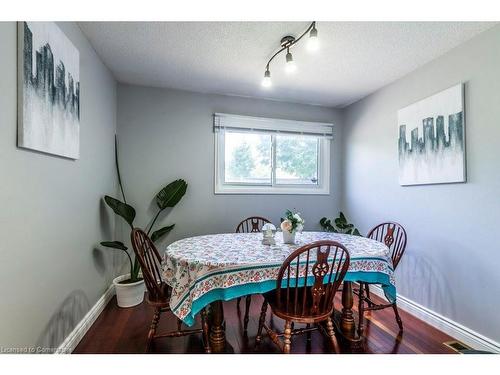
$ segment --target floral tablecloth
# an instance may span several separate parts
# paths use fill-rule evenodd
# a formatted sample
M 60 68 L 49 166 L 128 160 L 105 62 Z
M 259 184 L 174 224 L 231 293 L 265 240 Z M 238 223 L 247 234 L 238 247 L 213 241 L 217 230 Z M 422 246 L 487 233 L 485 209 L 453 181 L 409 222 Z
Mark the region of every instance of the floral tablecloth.
M 172 288 L 170 306 L 174 314 L 188 325 L 194 324 L 194 316 L 204 307 L 215 300 L 228 300 L 247 295 L 264 293 L 275 288 L 277 275 L 280 267 L 288 255 L 302 245 L 320 240 L 331 240 L 338 241 L 346 247 L 350 255 L 350 266 L 345 278 L 348 281 L 361 281 L 381 284 L 388 299 L 392 302 L 396 297 L 396 289 L 389 249 L 382 243 L 362 237 L 324 232 L 305 232 L 297 234 L 296 245 L 283 244 L 282 233 L 276 233 L 276 245 L 268 246 L 261 243 L 263 233 L 235 233 L 208 235 L 188 238 L 177 241 L 167 247 L 162 265 L 164 279 Z

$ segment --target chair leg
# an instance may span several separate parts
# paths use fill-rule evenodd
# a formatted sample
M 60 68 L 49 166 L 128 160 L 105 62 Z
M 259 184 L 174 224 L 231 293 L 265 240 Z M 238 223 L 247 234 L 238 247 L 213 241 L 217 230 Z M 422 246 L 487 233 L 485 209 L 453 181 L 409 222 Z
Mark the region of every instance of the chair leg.
M 182 320 L 178 318 L 177 321 L 177 331 L 181 331 L 182 327 Z
M 209 328 L 207 318 L 206 310 L 204 307 L 201 311 L 201 319 L 203 334 L 203 338 L 204 348 L 206 353 L 211 353 L 211 349 L 209 341 Z
M 159 320 L 160 317 L 161 309 L 156 307 L 153 317 L 148 334 L 146 349 L 146 353 L 150 352 L 151 346 L 155 335 Z
M 360 283 L 359 291 L 358 308 L 358 314 L 359 318 L 358 325 L 358 334 L 361 338 L 363 336 L 363 332 L 364 326 L 363 328 L 364 320 L 364 289 L 365 285 L 362 283 Z
M 371 301 L 371 299 L 369 285 L 368 283 L 362 283 L 364 284 L 364 288 L 366 293 L 366 295 L 369 301 Z M 368 302 L 369 307 L 370 307 L 374 304 L 372 302 Z
M 249 312 L 251 301 L 251 295 L 248 295 L 246 298 L 246 302 L 244 320 L 244 330 L 246 333 L 247 329 L 249 320 Z
M 262 336 L 262 331 L 264 326 L 267 309 L 268 303 L 264 300 L 263 305 L 262 303 L 261 311 L 259 319 L 258 329 L 255 341 L 255 347 L 257 347 L 261 340 Z
M 338 349 L 338 345 L 336 340 L 335 333 L 333 327 L 333 323 L 331 318 L 329 317 L 327 320 L 326 329 L 332 345 L 333 350 L 337 353 L 339 352 Z
M 403 324 L 398 311 L 396 303 L 395 302 L 392 306 L 392 307 L 394 311 L 397 323 L 399 327 L 400 331 L 403 331 Z
M 306 337 L 307 343 L 311 343 L 311 333 L 309 330 L 306 334 Z M 306 329 L 310 329 L 311 325 L 312 324 L 306 324 Z
M 283 350 L 285 354 L 289 354 L 290 353 L 291 345 L 291 336 L 292 330 L 291 325 L 292 322 L 287 320 L 285 323 L 284 332 L 284 345 Z

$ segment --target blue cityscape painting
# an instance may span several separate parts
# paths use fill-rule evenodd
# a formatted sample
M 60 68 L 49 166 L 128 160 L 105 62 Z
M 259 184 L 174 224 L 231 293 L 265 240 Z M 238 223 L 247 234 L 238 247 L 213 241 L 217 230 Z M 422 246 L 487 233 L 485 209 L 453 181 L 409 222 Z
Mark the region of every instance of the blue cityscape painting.
M 46 153 L 58 155 L 73 159 L 79 159 L 80 100 L 79 52 L 54 22 L 20 22 L 18 29 L 18 60 L 19 64 L 18 93 L 18 146 Z
M 400 185 L 412 185 L 466 182 L 465 151 L 465 124 L 463 98 L 463 84 L 459 84 L 399 110 L 398 115 L 398 124 L 399 136 L 398 141 L 399 163 L 399 179 Z

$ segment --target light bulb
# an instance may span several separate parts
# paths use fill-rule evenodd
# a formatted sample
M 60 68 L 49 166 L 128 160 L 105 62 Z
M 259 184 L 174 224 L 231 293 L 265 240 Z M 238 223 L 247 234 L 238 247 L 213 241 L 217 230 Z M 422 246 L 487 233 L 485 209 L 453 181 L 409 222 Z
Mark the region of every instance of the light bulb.
M 319 41 L 317 37 L 310 37 L 308 41 L 307 46 L 308 51 L 313 52 L 317 51 L 319 48 Z
M 296 71 L 296 67 L 292 54 L 288 51 L 287 50 L 286 59 L 286 64 L 285 69 L 286 73 L 292 73 Z
M 264 77 L 262 81 L 262 86 L 266 88 L 267 88 L 271 87 L 272 83 L 270 73 L 271 72 L 267 69 L 266 69 Z
M 297 68 L 295 63 L 292 61 L 287 63 L 285 69 L 286 73 L 293 73 L 295 72 Z
M 262 86 L 266 88 L 268 88 L 272 86 L 271 78 L 269 77 L 264 77 L 264 79 L 262 81 Z
M 307 45 L 307 49 L 310 51 L 316 51 L 319 49 L 319 45 L 318 34 L 317 30 L 314 25 L 310 32 L 310 33 Z

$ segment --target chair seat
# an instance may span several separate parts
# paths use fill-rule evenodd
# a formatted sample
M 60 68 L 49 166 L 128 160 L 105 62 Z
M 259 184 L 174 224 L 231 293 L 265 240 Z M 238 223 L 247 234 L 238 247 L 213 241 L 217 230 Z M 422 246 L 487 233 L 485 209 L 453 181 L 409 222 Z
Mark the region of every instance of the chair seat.
M 163 281 L 159 286 L 161 291 L 162 291 L 161 295 L 151 295 L 148 291 L 146 298 L 147 303 L 151 305 L 156 307 L 160 307 L 160 308 L 169 306 L 170 300 L 171 291 L 171 287 Z
M 274 314 L 283 319 L 295 321 L 299 323 L 315 323 L 323 321 L 333 313 L 333 309 L 325 313 L 320 314 L 316 314 L 312 312 L 313 303 L 312 296 L 310 292 L 310 288 L 298 288 L 297 298 L 298 304 L 292 304 L 297 306 L 294 311 L 294 306 L 287 306 L 284 300 L 286 288 L 282 290 L 282 295 L 283 303 L 278 303 L 277 294 L 275 290 L 265 293 L 264 297 L 271 308 Z M 306 293 L 305 299 L 305 303 L 303 303 L 304 293 Z

